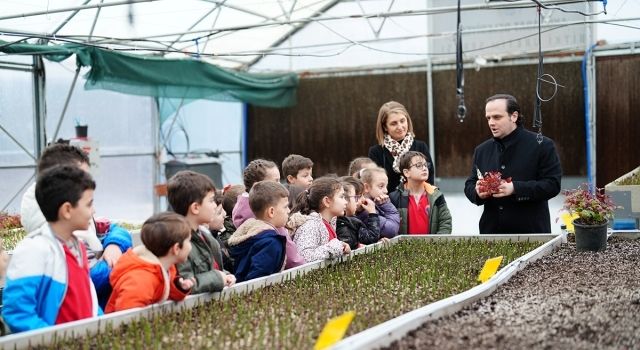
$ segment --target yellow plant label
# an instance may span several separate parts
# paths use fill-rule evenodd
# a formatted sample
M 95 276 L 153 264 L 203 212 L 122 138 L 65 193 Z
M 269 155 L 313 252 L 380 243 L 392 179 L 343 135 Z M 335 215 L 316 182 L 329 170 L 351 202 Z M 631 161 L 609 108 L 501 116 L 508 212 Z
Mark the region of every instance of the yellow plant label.
M 567 232 L 569 232 L 573 233 L 574 229 L 573 220 L 579 217 L 577 213 L 572 215 L 566 212 L 561 214 L 561 218 L 566 227 Z
M 314 350 L 319 350 L 326 349 L 330 347 L 339 341 L 343 338 L 347 330 L 355 315 L 355 311 L 349 311 L 328 321 L 320 334 L 314 347 Z
M 483 283 L 490 279 L 497 271 L 503 259 L 503 255 L 498 257 L 493 258 L 486 260 L 486 261 L 479 275 L 478 280 Z

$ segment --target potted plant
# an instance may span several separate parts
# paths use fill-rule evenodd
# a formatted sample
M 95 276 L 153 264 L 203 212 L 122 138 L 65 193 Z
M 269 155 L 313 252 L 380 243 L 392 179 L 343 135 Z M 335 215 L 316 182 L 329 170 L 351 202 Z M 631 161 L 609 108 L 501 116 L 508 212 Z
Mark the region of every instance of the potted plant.
M 584 251 L 600 251 L 606 249 L 607 233 L 607 228 L 609 220 L 613 218 L 613 212 L 617 207 L 611 199 L 609 195 L 604 192 L 603 188 L 593 188 L 592 190 L 588 184 L 582 184 L 578 188 L 563 191 L 565 198 L 563 208 L 573 215 L 577 216 L 573 221 L 575 233 L 576 249 Z

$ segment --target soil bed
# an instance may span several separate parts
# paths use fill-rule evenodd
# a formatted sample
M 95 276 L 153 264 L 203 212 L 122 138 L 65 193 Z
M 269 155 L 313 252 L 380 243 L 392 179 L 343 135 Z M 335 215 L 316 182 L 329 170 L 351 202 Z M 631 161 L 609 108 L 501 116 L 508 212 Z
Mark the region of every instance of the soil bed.
M 149 319 L 143 319 L 81 339 L 58 339 L 50 348 L 99 348 L 112 349 L 135 348 L 226 348 L 311 349 L 326 320 L 355 309 L 356 316 L 348 331 L 348 336 L 422 306 L 464 291 L 476 285 L 478 272 L 487 258 L 504 255 L 503 265 L 538 247 L 540 242 L 481 241 L 476 238 L 452 241 L 406 240 L 374 252 L 358 255 L 329 267 L 313 271 L 289 281 L 259 289 L 245 295 L 236 295 L 225 301 L 215 300 L 181 312 L 158 314 Z
M 513 277 L 492 295 L 452 315 L 428 322 L 402 339 L 391 344 L 390 349 L 521 349 L 525 348 L 546 349 L 630 349 L 640 347 L 640 267 L 640 240 L 630 240 L 614 237 L 608 240 L 607 250 L 603 252 L 576 252 L 574 243 L 563 245 L 560 249 L 528 266 Z

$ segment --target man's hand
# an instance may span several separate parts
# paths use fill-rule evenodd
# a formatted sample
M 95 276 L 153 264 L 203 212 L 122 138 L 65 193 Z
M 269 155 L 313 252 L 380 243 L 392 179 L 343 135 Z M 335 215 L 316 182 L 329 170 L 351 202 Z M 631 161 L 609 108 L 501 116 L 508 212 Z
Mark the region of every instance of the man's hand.
M 480 192 L 480 184 L 482 180 L 477 180 L 475 188 L 477 194 L 479 198 L 484 199 L 486 199 L 490 197 L 492 193 L 488 192 Z
M 111 269 L 112 268 L 113 268 L 119 259 L 122 255 L 122 253 L 120 249 L 117 245 L 114 244 L 110 244 L 105 248 L 103 252 L 102 257 Z
M 506 197 L 512 195 L 514 192 L 514 187 L 513 182 L 509 182 L 503 181 L 498 188 L 498 193 L 493 194 L 493 197 L 497 198 Z

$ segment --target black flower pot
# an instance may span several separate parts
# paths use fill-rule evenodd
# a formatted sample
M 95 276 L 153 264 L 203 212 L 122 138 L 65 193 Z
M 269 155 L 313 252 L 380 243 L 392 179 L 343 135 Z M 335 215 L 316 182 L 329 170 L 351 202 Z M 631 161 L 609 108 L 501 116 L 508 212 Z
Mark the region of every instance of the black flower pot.
M 576 249 L 580 251 L 603 251 L 606 249 L 607 239 L 607 229 L 608 221 L 600 225 L 584 225 L 574 220 L 573 225 L 574 223 L 576 245 Z

